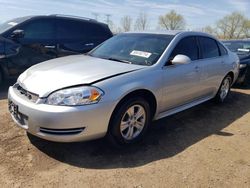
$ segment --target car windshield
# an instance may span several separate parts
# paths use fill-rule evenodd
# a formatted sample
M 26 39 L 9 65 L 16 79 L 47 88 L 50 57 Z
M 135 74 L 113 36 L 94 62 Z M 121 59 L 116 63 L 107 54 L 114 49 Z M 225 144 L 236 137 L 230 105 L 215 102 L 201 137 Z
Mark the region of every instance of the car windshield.
M 98 47 L 90 52 L 88 55 L 95 57 L 112 60 L 120 62 L 133 64 L 150 66 L 157 62 L 160 57 L 175 35 L 150 34 L 134 33 L 126 33 L 124 34 L 120 34 L 115 36 L 108 40 Z
M 228 47 L 230 51 L 238 53 L 249 53 L 250 51 L 250 41 L 224 41 L 223 43 Z
M 24 21 L 28 19 L 30 17 L 19 17 L 21 18 L 16 18 L 5 22 L 1 24 L 0 25 L 0 34 L 1 34 L 7 31 L 13 27 Z

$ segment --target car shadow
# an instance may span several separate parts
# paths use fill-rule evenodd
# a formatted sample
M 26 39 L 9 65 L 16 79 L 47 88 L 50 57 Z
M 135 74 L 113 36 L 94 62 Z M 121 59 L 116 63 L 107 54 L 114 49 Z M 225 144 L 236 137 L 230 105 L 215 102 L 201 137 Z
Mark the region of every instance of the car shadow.
M 234 83 L 233 88 L 238 89 L 250 89 L 250 84 L 246 85 L 235 84 Z
M 4 83 L 0 84 L 0 100 L 7 99 L 8 94 L 8 90 L 9 86 L 13 85 L 16 81 L 17 80 L 10 80 L 6 81 Z
M 32 144 L 47 155 L 59 161 L 75 166 L 83 168 L 100 169 L 125 168 L 140 166 L 159 160 L 168 158 L 178 154 L 194 144 L 211 135 L 223 136 L 234 136 L 234 134 L 222 130 L 241 117 L 250 111 L 250 95 L 234 91 L 233 90 L 227 101 L 223 104 L 216 104 L 212 101 L 210 101 L 187 110 L 155 122 L 149 131 L 149 133 L 141 143 L 122 149 L 114 149 L 103 139 L 89 142 L 73 143 L 59 143 L 46 141 L 28 134 L 28 136 Z

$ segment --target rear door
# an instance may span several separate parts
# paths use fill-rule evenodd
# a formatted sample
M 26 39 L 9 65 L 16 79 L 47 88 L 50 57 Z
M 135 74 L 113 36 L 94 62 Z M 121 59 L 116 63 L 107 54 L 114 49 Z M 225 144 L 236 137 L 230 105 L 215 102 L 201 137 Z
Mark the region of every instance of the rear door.
M 203 95 L 212 96 L 216 93 L 220 84 L 220 83 L 225 75 L 225 65 L 224 56 L 228 54 L 224 51 L 222 51 L 223 49 L 220 50 L 219 45 L 216 40 L 213 39 L 208 37 L 200 37 L 202 36 L 198 37 L 198 38 L 202 54 L 201 64 L 202 68 L 202 73 L 201 80 L 202 84 L 201 86 Z
M 108 27 L 108 26 L 101 24 L 93 23 L 89 23 L 88 26 L 85 31 L 86 33 L 86 37 L 87 35 L 89 39 L 90 38 L 93 45 L 92 47 L 96 47 L 97 46 L 106 40 L 112 37 L 112 34 Z
M 163 97 L 164 111 L 170 110 L 179 106 L 184 105 L 197 99 L 202 96 L 201 89 L 201 84 L 200 80 L 201 76 L 201 69 L 199 57 L 199 50 L 197 42 L 196 37 L 186 37 L 181 40 L 174 49 L 169 59 L 173 59 L 177 55 L 186 55 L 193 61 L 189 64 L 177 65 L 171 65 L 171 63 L 167 64 L 163 70 Z
M 55 24 L 53 19 L 45 18 L 41 18 L 37 19 L 32 19 L 28 22 L 23 24 L 15 29 L 20 29 L 24 31 L 24 38 L 16 39 L 15 43 L 20 45 L 16 52 L 8 56 L 8 67 L 10 76 L 16 76 L 18 75 L 31 66 L 36 64 L 56 57 L 57 55 L 56 49 L 55 28 Z M 8 38 L 12 38 L 9 35 Z
M 91 50 L 100 43 L 98 39 L 96 38 L 97 36 L 98 28 L 94 27 L 92 23 L 91 23 L 86 20 L 81 20 L 65 18 L 58 18 L 57 23 L 57 30 L 58 48 L 58 52 L 59 56 L 63 56 L 72 54 L 85 53 Z
M 58 51 L 58 55 L 61 56 L 80 53 L 84 53 L 88 52 L 110 37 L 112 37 L 112 34 L 108 28 L 104 25 L 87 20 L 81 20 L 66 18 L 57 18 L 57 29 Z

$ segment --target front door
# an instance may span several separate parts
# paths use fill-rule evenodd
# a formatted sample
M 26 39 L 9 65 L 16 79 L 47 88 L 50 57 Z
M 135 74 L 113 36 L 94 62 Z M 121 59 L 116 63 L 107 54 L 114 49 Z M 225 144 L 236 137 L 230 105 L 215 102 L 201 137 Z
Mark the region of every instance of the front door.
M 33 20 L 28 21 L 30 22 L 25 23 L 18 28 L 16 28 L 24 31 L 24 38 L 15 39 L 14 42 L 20 46 L 17 50 L 17 53 L 12 55 L 8 56 L 8 67 L 10 76 L 17 76 L 31 66 L 44 61 L 57 57 L 57 51 L 55 35 L 55 26 L 53 20 L 49 19 L 37 19 Z M 7 37 L 10 38 L 12 37 Z
M 201 86 L 202 84 L 200 80 L 202 71 L 201 69 L 199 57 L 199 49 L 197 43 L 196 37 L 186 37 L 179 41 L 169 58 L 170 62 L 164 67 L 163 72 L 163 96 L 162 100 L 163 104 L 163 111 L 167 111 L 186 104 L 197 99 L 201 96 Z M 191 63 L 187 64 L 171 65 L 171 61 L 175 56 L 180 54 L 188 56 L 191 60 Z

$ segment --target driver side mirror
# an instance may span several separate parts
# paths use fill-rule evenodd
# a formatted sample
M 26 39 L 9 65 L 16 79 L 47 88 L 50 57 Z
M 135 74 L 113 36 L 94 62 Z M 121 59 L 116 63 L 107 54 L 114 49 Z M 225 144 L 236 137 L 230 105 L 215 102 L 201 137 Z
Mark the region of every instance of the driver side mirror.
M 15 30 L 14 30 L 11 35 L 11 38 L 14 39 L 19 39 L 24 37 L 24 31 L 19 29 Z
M 183 64 L 187 64 L 191 63 L 191 60 L 188 56 L 184 55 L 176 55 L 172 61 L 170 62 L 174 65 Z

